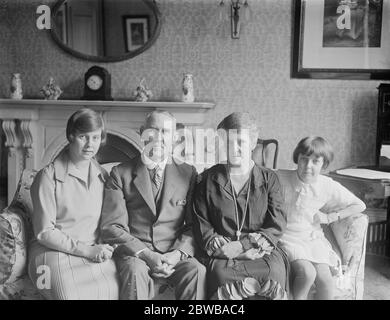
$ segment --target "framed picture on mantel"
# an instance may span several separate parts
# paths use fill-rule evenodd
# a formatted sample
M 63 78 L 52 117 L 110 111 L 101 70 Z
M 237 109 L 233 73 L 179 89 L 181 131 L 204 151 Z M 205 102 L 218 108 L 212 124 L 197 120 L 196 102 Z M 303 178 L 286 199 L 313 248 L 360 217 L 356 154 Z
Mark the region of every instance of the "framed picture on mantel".
M 291 78 L 307 78 L 360 79 L 364 80 L 373 79 L 390 79 L 390 0 L 294 0 L 294 22 Z

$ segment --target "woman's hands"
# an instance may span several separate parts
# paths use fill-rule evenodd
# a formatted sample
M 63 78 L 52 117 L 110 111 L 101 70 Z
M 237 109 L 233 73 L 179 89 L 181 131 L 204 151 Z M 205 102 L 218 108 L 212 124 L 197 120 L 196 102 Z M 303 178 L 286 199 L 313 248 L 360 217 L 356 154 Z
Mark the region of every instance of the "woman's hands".
M 103 262 L 111 258 L 114 251 L 114 247 L 108 244 L 97 244 L 93 245 L 88 248 L 87 257 L 88 258 L 94 262 L 99 263 Z
M 236 258 L 238 256 L 244 252 L 243 246 L 242 245 L 240 241 L 232 241 L 225 244 L 220 247 L 215 251 L 214 252 L 214 256 L 223 258 L 232 259 Z
M 260 233 L 250 233 L 248 237 L 253 247 L 251 249 L 244 251 L 243 247 L 240 241 L 232 241 L 225 237 L 220 236 L 215 238 L 211 241 L 209 245 L 214 251 L 213 257 L 229 259 L 253 260 L 256 259 L 261 258 L 266 254 L 270 254 L 273 249 L 273 245 Z
M 241 260 L 253 260 L 261 258 L 266 254 L 266 251 L 264 251 L 260 249 L 255 248 L 251 248 L 238 256 L 237 257 L 236 259 Z
M 253 247 L 259 250 L 259 252 L 264 251 L 264 254 L 270 254 L 274 247 L 273 246 L 261 233 L 250 233 L 248 236 L 249 240 Z
M 221 236 L 217 236 L 212 239 L 208 245 L 211 250 L 212 252 L 213 250 L 213 256 L 216 257 L 223 258 L 232 259 L 239 255 L 239 254 L 243 252 L 242 244 L 238 241 L 231 241 L 229 238 Z
M 216 236 L 218 237 L 214 237 L 210 242 L 209 245 L 208 245 L 211 250 L 215 252 L 215 251 L 231 241 L 231 240 L 225 237 L 221 236 Z

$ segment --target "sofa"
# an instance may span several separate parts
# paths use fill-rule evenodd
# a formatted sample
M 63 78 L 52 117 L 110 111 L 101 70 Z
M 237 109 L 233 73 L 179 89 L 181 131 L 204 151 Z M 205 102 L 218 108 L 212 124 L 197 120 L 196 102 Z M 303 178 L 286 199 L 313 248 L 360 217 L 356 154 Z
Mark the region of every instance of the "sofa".
M 36 173 L 32 170 L 24 170 L 22 174 L 14 197 L 10 205 L 0 212 L 0 300 L 31 300 L 44 299 L 35 288 L 27 273 L 27 250 L 28 244 L 33 235 L 31 222 L 32 204 L 29 190 Z M 343 260 L 350 262 L 349 272 L 345 274 L 334 275 L 336 286 L 336 299 L 343 300 L 358 300 L 363 298 L 366 237 L 368 219 L 365 214 L 359 214 L 330 225 L 324 232 Z M 155 290 L 157 294 L 155 299 L 174 299 L 173 289 L 163 283 L 157 283 Z

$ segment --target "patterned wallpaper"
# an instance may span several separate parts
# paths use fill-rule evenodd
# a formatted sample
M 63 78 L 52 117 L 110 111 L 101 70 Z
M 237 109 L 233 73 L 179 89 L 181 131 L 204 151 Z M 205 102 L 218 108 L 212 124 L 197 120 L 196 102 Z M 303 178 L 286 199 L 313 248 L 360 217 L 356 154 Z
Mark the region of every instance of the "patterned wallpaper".
M 139 80 L 145 76 L 148 85 L 154 92 L 154 100 L 179 100 L 183 72 L 194 73 L 195 94 L 198 101 L 214 101 L 217 107 L 208 115 L 207 126 L 215 127 L 222 118 L 234 110 L 246 110 L 252 112 L 258 120 L 263 138 L 277 138 L 280 142 L 279 167 L 293 167 L 291 156 L 296 143 L 303 137 L 310 134 L 322 135 L 332 143 L 336 151 L 336 158 L 330 169 L 356 164 L 373 163 L 376 128 L 377 89 L 379 81 L 302 80 L 290 79 L 291 26 L 291 0 L 249 0 L 249 9 L 242 14 L 241 39 L 231 40 L 228 7 L 220 9 L 217 0 L 157 0 L 162 16 L 162 28 L 160 36 L 152 47 L 137 57 L 123 62 L 100 64 L 112 73 L 113 98 L 118 99 L 129 99 Z M 93 63 L 74 58 L 61 50 L 52 40 L 48 31 L 40 31 L 35 27 L 36 7 L 41 4 L 54 2 L 47 0 L 0 0 L 0 93 L 3 98 L 8 94 L 10 72 L 21 72 L 25 97 L 39 98 L 39 90 L 49 77 L 53 76 L 65 92 L 63 98 L 80 98 L 83 90 L 83 74 Z
M 11 27 L 10 19 L 7 15 L 8 9 L 8 3 L 4 1 L 0 0 L 0 80 L 1 78 L 0 87 L 0 96 L 3 97 L 8 93 L 9 85 L 7 86 L 3 80 L 8 79 L 8 83 L 10 79 L 10 73 L 12 72 L 12 68 L 13 62 L 11 54 L 10 47 L 5 44 L 11 43 L 11 34 L 12 36 L 10 25 Z

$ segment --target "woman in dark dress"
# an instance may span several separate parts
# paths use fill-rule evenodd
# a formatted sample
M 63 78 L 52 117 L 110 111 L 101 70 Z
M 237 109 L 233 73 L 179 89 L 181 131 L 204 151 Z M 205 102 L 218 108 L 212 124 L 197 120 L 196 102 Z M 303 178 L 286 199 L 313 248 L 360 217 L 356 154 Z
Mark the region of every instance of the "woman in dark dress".
M 219 125 L 218 129 L 226 134 L 227 156 L 227 164 L 218 164 L 203 172 L 196 187 L 194 201 L 194 229 L 197 241 L 207 255 L 208 279 L 208 286 L 209 296 L 222 300 L 227 299 L 233 300 L 260 296 L 267 299 L 288 299 L 288 274 L 289 266 L 285 253 L 279 248 L 278 241 L 286 227 L 286 215 L 282 208 L 283 200 L 281 186 L 277 176 L 273 171 L 256 165 L 251 158 L 251 153 L 257 144 L 258 130 L 256 124 L 247 113 L 234 113 L 226 117 Z

